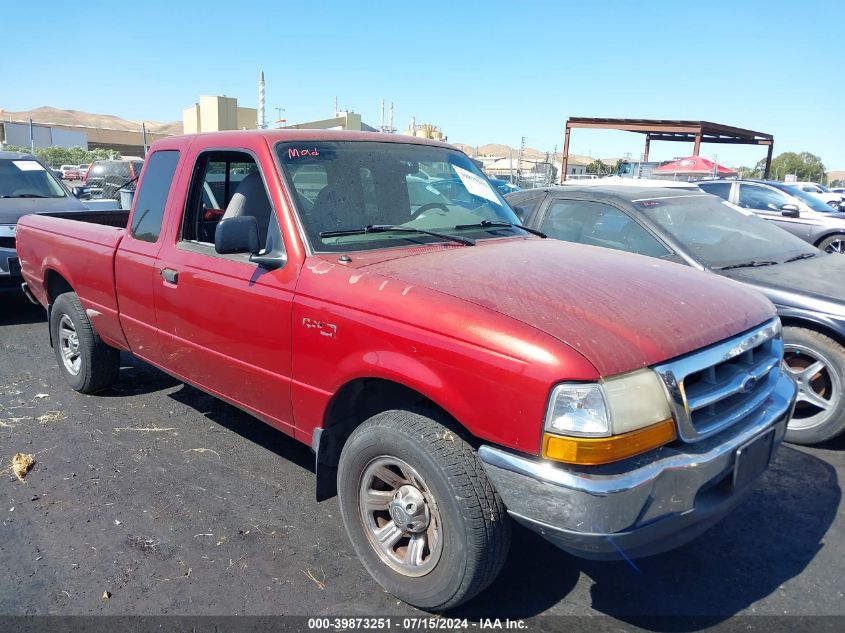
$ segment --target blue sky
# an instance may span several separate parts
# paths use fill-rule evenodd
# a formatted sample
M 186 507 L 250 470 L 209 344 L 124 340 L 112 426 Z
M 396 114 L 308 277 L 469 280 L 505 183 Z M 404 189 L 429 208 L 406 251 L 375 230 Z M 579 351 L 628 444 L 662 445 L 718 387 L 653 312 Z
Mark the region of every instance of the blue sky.
M 703 119 L 775 134 L 775 153 L 806 150 L 818 154 L 829 169 L 845 169 L 845 2 L 806 0 L 800 3 L 710 0 L 697 3 L 665 0 L 616 2 L 419 0 L 415 2 L 185 2 L 170 1 L 53 3 L 34 1 L 4 5 L 2 23 L 6 43 L 19 42 L 15 53 L 0 56 L 0 108 L 15 111 L 46 105 L 145 120 L 173 121 L 203 93 L 236 96 L 241 105 L 255 107 L 258 71 L 265 70 L 268 116 L 274 120 L 278 105 L 290 123 L 330 117 L 335 95 L 341 107 L 360 112 L 368 123 L 378 125 L 380 98 L 394 101 L 397 127 L 405 128 L 410 118 L 439 125 L 452 141 L 476 145 L 495 141 L 517 147 L 523 135 L 528 145 L 547 150 L 562 146 L 564 123 L 569 116 Z M 571 152 L 605 157 L 642 152 L 641 135 L 576 129 L 571 139 Z M 762 148 L 706 145 L 702 153 L 731 165 L 751 164 L 765 155 Z M 653 143 L 652 157 L 659 159 L 692 154 L 689 144 Z

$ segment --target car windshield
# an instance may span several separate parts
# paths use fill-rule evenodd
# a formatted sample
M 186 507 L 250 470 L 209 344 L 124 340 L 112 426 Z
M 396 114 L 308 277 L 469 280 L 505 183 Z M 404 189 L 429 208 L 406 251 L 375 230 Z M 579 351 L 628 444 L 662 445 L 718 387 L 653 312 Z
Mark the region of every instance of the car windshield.
M 474 240 L 527 234 L 520 229 L 504 226 L 481 226 L 482 222 L 519 224 L 519 220 L 503 198 L 464 154 L 444 147 L 386 142 L 337 141 L 280 143 L 276 149 L 295 200 L 303 226 L 313 249 L 319 252 L 353 251 L 447 241 L 442 237 L 412 232 L 416 228 Z M 375 233 L 356 232 L 368 226 L 402 226 L 402 232 L 383 231 Z M 326 235 L 338 231 L 355 234 Z
M 795 257 L 811 254 L 818 255 L 823 254 L 799 238 L 779 228 L 770 222 L 710 194 L 701 194 L 636 200 L 633 204 L 652 221 L 673 237 L 694 257 L 708 267 L 718 268 L 751 262 L 784 262 Z
M 825 213 L 832 213 L 837 211 L 828 205 L 820 198 L 817 195 L 803 191 L 799 186 L 778 183 L 774 186 L 780 190 L 801 200 L 814 211 Z
M 59 198 L 66 197 L 66 192 L 56 180 L 54 174 L 37 161 L 30 159 L 0 159 L 0 198 Z

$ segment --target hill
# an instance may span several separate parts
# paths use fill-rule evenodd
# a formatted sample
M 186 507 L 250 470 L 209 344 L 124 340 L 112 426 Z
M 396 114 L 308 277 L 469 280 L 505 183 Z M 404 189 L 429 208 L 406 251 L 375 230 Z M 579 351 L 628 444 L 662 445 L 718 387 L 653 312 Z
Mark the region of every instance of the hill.
M 4 120 L 26 121 L 31 118 L 35 123 L 88 127 L 117 130 L 136 131 L 141 129 L 141 121 L 127 120 L 113 115 L 95 114 L 73 110 L 64 110 L 48 106 L 43 106 L 32 110 L 15 112 L 0 109 L 0 117 Z M 162 134 L 182 134 L 182 121 L 164 123 L 151 121 L 144 121 L 148 132 Z

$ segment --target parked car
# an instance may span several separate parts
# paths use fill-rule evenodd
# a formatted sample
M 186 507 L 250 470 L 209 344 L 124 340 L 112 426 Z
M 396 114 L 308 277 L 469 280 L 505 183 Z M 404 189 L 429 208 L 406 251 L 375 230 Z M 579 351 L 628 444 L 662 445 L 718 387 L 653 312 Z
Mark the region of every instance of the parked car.
M 837 211 L 845 211 L 843 207 L 843 195 L 835 192 L 820 184 L 811 182 L 793 182 L 788 184 L 799 188 L 803 191 L 817 196 L 817 197 Z
M 647 189 L 617 186 L 558 188 L 545 192 L 523 192 L 506 197 L 511 206 L 531 208 L 525 223 L 557 239 L 632 252 L 687 265 L 733 279 L 765 294 L 776 306 L 784 326 L 785 366 L 799 383 L 798 405 L 787 429 L 787 441 L 808 445 L 825 441 L 842 433 L 845 426 L 845 287 L 840 281 L 845 277 L 845 258 L 826 254 L 776 226 L 717 197 L 699 191 L 658 188 Z
M 117 381 L 121 349 L 231 403 L 314 448 L 318 499 L 339 494 L 341 516 L 352 544 L 367 570 L 387 591 L 423 609 L 443 610 L 467 600 L 493 582 L 508 555 L 510 516 L 572 553 L 591 558 L 637 557 L 663 551 L 695 537 L 731 510 L 764 471 L 783 434 L 796 397 L 796 384 L 782 369 L 782 329 L 772 304 L 761 295 L 713 275 L 628 254 L 571 245 L 531 235 L 467 155 L 443 143 L 396 135 L 325 130 L 259 130 L 170 137 L 152 144 L 124 229 L 36 214 L 22 219 L 18 241 L 28 293 L 48 309 L 58 365 L 71 387 L 86 394 L 103 389 Z M 408 182 L 419 171 L 453 175 L 431 203 L 419 204 Z M 211 187 L 221 170 L 228 185 Z M 234 188 L 234 173 L 246 174 Z
M 837 187 L 835 187 L 830 189 L 831 192 L 836 193 L 842 195 L 844 199 L 845 197 L 845 188 Z
M 105 198 L 119 200 L 120 196 L 119 190 L 137 179 L 143 165 L 143 161 L 133 160 L 99 160 L 92 164 L 84 179 L 84 185 L 87 193 L 93 198 Z
M 80 179 L 85 179 L 90 168 L 90 164 L 80 164 L 78 167 Z
M 19 291 L 22 281 L 20 273 L 20 262 L 16 252 L 16 232 L 18 220 L 26 214 L 37 212 L 51 212 L 86 211 L 84 204 L 71 195 L 49 167 L 41 160 L 31 154 L 0 151 L 0 290 L 14 289 Z
M 62 165 L 59 170 L 62 174 L 62 178 L 65 180 L 78 180 L 80 177 L 78 167 L 75 165 Z
M 731 202 L 744 209 L 748 209 L 783 228 L 804 240 L 827 252 L 836 253 L 845 253 L 845 213 L 838 213 L 814 195 L 806 192 L 790 184 L 781 182 L 743 179 L 735 180 L 713 179 L 696 183 L 701 189 Z

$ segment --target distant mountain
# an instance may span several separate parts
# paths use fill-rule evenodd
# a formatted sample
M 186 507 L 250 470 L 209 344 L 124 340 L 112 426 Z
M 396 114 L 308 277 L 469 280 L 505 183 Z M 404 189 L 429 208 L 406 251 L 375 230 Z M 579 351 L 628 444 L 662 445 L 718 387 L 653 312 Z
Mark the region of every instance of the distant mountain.
M 71 126 L 78 126 L 117 130 L 136 131 L 141 129 L 141 121 L 127 120 L 113 115 L 95 114 L 73 110 L 64 110 L 47 106 L 43 106 L 29 111 L 14 112 L 0 109 L 0 119 L 4 120 L 27 121 L 31 118 L 35 123 Z M 144 121 L 148 132 L 159 134 L 182 134 L 182 121 L 165 123 L 150 121 Z

